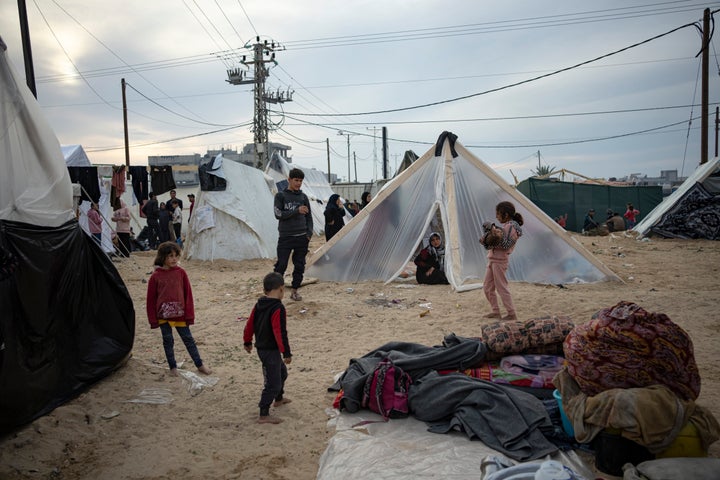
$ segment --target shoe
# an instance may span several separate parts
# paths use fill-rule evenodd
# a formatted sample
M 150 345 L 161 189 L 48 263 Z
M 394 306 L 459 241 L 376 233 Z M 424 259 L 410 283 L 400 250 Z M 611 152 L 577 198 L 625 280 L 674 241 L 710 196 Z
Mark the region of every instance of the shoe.
M 207 366 L 203 365 L 199 367 L 198 366 L 198 371 L 206 375 L 210 375 L 212 372 Z
M 267 416 L 259 416 L 258 419 L 257 423 L 262 424 L 278 424 L 284 422 L 281 418 L 269 415 L 265 415 Z
M 516 320 L 518 319 L 516 315 L 514 314 L 509 314 L 503 317 L 502 316 L 502 320 Z
M 293 289 L 292 294 L 291 292 L 290 298 L 295 301 L 302 301 L 302 296 L 296 291 L 298 290 Z
M 501 314 L 498 312 L 492 312 L 490 313 L 485 315 L 485 318 L 495 318 L 499 319 L 501 318 Z
M 274 403 L 274 407 L 278 407 L 292 402 L 292 400 L 288 398 L 284 398 L 280 400 L 276 400 Z

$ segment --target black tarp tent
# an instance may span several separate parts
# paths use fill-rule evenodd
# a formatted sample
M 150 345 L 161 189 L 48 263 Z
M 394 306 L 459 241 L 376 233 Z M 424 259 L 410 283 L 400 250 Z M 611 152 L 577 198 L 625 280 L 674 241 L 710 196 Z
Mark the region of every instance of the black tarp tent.
M 134 340 L 135 314 L 131 298 L 113 263 L 80 227 L 72 209 L 72 187 L 59 143 L 25 84 L 8 64 L 4 45 L 0 39 L 0 156 L 0 252 L 0 416 L 0 433 L 8 432 L 50 411 L 78 394 L 119 367 L 129 357 Z

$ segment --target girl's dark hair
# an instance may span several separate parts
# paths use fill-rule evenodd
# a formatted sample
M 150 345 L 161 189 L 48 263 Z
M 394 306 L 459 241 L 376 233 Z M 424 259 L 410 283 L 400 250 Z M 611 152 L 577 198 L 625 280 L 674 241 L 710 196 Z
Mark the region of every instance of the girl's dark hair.
M 163 267 L 165 263 L 166 258 L 172 253 L 180 255 L 182 251 L 177 243 L 170 241 L 161 243 L 158 247 L 157 253 L 153 265 Z
M 496 207 L 496 212 L 500 214 L 502 218 L 507 218 L 516 221 L 519 225 L 523 225 L 523 218 L 520 213 L 516 212 L 514 204 L 508 201 L 504 201 L 499 203 Z

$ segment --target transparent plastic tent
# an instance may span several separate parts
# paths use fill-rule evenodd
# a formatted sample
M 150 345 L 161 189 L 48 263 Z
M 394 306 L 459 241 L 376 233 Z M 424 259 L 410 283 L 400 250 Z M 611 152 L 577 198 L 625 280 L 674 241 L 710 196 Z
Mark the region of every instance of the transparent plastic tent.
M 314 253 L 308 264 L 307 274 L 326 281 L 392 281 L 403 271 L 430 230 L 430 225 L 439 213 L 446 250 L 446 274 L 453 289 L 460 291 L 481 287 L 485 273 L 487 252 L 479 243 L 483 221 L 495 221 L 495 206 L 502 201 L 511 201 L 524 218 L 523 234 L 510 258 L 508 280 L 549 284 L 586 283 L 620 279 L 595 258 L 565 231 L 523 195 L 510 186 L 490 168 L 461 145 L 453 134 L 442 134 L 439 143 L 384 187 L 374 200 L 333 238 Z

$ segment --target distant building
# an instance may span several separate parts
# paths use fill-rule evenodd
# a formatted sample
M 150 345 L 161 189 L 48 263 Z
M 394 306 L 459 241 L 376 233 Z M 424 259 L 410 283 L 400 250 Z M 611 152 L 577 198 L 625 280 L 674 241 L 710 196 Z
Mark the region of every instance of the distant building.
M 616 179 L 620 182 L 623 182 L 631 185 L 648 186 L 661 186 L 663 190 L 663 196 L 669 195 L 678 186 L 683 183 L 686 177 L 678 177 L 678 170 L 661 170 L 659 177 L 649 177 L 640 173 L 632 173 L 625 177 Z

